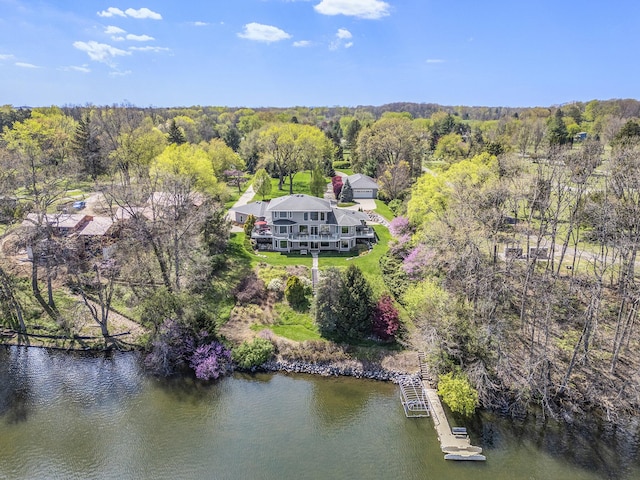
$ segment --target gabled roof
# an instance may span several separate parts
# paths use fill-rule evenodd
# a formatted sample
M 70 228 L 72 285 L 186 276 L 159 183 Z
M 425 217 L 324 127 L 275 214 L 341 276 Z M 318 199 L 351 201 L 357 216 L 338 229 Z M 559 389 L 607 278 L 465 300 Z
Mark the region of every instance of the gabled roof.
M 45 214 L 40 217 L 42 220 L 43 224 L 47 224 L 54 228 L 75 228 L 87 218 L 89 219 L 92 217 L 82 214 Z M 37 213 L 29 213 L 26 218 L 22 223 L 21 226 L 26 227 L 33 227 L 39 225 L 39 217 Z
M 102 236 L 106 234 L 114 223 L 112 219 L 107 217 L 100 217 L 94 216 L 92 219 L 79 233 L 80 236 Z
M 366 222 L 368 218 L 367 214 L 355 210 L 351 210 L 339 208 L 333 208 L 333 214 L 336 220 L 336 223 L 340 226 L 359 226 Z
M 265 212 L 270 202 L 259 201 L 255 202 L 252 202 L 245 205 L 230 208 L 230 211 L 239 213 L 247 215 L 252 215 L 258 218 L 265 217 Z
M 347 177 L 352 188 L 359 189 L 379 189 L 378 184 L 370 177 L 366 175 L 358 173 Z
M 296 194 L 272 199 L 267 209 L 268 212 L 276 211 L 305 212 L 309 212 L 313 211 L 318 212 L 330 212 L 332 208 L 330 201 L 324 199 L 303 194 Z

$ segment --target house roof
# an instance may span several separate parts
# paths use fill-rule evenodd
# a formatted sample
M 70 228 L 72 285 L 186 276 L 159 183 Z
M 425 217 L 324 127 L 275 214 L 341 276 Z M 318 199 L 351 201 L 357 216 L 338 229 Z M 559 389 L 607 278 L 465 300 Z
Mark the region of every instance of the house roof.
M 230 211 L 239 213 L 247 215 L 253 215 L 257 218 L 261 218 L 265 217 L 265 211 L 270 202 L 258 201 L 256 202 L 252 202 L 245 205 L 230 208 Z
M 84 236 L 104 236 L 108 231 L 113 224 L 114 223 L 112 219 L 107 217 L 100 217 L 94 216 L 90 222 L 79 232 L 79 235 Z
M 332 208 L 330 202 L 324 199 L 303 194 L 296 194 L 277 198 L 272 200 L 267 208 L 268 212 L 277 211 L 306 212 L 314 211 L 321 212 L 321 211 L 330 212 Z
M 366 222 L 368 218 L 367 214 L 355 210 L 351 210 L 338 208 L 333 208 L 333 215 L 336 219 L 336 223 L 340 226 L 359 226 Z
M 43 223 L 47 224 L 54 228 L 75 228 L 87 218 L 89 221 L 92 217 L 82 214 L 64 214 L 54 215 L 46 214 L 41 217 Z M 29 213 L 21 225 L 24 227 L 33 227 L 39 225 L 39 215 L 36 213 Z
M 379 189 L 378 184 L 370 177 L 366 175 L 358 173 L 347 177 L 352 188 L 357 189 Z

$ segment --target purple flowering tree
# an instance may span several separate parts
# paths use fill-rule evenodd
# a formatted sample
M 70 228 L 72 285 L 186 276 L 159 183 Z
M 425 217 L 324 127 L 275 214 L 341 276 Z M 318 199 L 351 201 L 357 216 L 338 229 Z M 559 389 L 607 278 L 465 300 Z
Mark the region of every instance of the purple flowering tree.
M 405 235 L 410 235 L 414 232 L 410 225 L 409 220 L 405 217 L 395 217 L 390 223 L 389 228 L 390 232 L 394 237 L 398 238 Z
M 399 328 L 400 324 L 399 312 L 395 307 L 392 299 L 387 293 L 381 296 L 374 309 L 373 316 L 373 333 L 382 340 L 389 340 L 393 339 Z
M 427 248 L 424 244 L 419 244 L 414 248 L 412 249 L 404 259 L 402 267 L 403 269 L 410 279 L 414 280 L 418 280 L 424 277 L 431 262 L 435 256 L 435 252 L 431 249 Z
M 231 352 L 221 344 L 217 342 L 212 342 L 198 346 L 191 356 L 189 365 L 194 371 L 197 378 L 203 380 L 207 380 L 216 379 L 230 371 L 231 367 Z

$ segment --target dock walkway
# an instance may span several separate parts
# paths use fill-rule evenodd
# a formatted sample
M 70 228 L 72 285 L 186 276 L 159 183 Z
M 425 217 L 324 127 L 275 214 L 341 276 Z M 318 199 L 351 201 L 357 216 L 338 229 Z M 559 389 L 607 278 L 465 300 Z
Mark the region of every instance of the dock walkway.
M 425 383 L 425 389 L 433 422 L 441 445 L 441 450 L 445 454 L 444 458 L 448 460 L 468 460 L 483 461 L 487 459 L 482 453 L 482 448 L 471 445 L 470 439 L 465 429 L 459 429 L 458 433 L 454 434 L 450 426 L 440 400 L 435 389 L 429 388 Z

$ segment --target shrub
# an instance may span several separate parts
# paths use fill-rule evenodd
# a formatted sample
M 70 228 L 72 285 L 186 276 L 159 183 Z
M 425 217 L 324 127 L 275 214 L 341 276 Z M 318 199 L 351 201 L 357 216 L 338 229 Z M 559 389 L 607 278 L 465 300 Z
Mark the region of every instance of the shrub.
M 255 273 L 251 272 L 250 274 L 243 278 L 239 285 L 234 290 L 234 295 L 237 301 L 242 304 L 251 303 L 259 303 L 264 298 L 265 290 L 265 285 L 263 281 L 257 277 Z
M 423 244 L 418 244 L 404 259 L 402 267 L 411 280 L 418 280 L 424 277 L 428 267 L 433 259 L 435 258 L 435 252 L 427 247 Z
M 254 227 L 257 220 L 255 216 L 250 214 L 247 218 L 243 227 L 245 235 L 248 237 L 250 237 Z
M 333 164 L 334 169 L 350 169 L 351 167 L 351 163 L 348 161 L 334 161 Z
M 451 372 L 440 376 L 438 386 L 438 393 L 453 412 L 459 413 L 468 416 L 473 414 L 478 405 L 478 392 L 472 387 L 464 373 L 458 373 Z
M 199 346 L 193 353 L 190 360 L 190 366 L 194 371 L 197 378 L 203 380 L 207 380 L 216 379 L 230 371 L 230 367 L 231 355 L 230 351 L 221 344 L 217 342 L 212 342 Z
M 400 237 L 404 235 L 411 234 L 413 233 L 412 229 L 409 223 L 409 220 L 405 217 L 396 217 L 390 222 L 389 229 L 390 233 L 395 237 Z
M 309 303 L 307 296 L 309 289 L 300 278 L 294 275 L 289 277 L 287 280 L 285 290 L 285 296 L 291 307 L 295 310 L 302 311 L 308 309 Z
M 233 350 L 232 356 L 233 360 L 240 368 L 247 369 L 261 365 L 269 360 L 273 355 L 275 350 L 274 346 L 269 340 L 262 338 L 255 338 L 251 343 L 245 342 Z
M 399 314 L 393 303 L 392 299 L 388 294 L 384 294 L 377 303 L 373 312 L 373 324 L 372 329 L 374 334 L 383 340 L 389 340 L 393 339 L 400 325 Z

